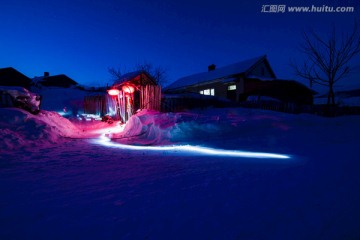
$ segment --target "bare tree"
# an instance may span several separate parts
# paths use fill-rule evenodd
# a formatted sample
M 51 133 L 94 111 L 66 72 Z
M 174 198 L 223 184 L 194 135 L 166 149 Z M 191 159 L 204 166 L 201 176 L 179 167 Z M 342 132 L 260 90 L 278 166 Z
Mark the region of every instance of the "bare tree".
M 137 64 L 135 68 L 137 70 L 145 71 L 149 73 L 154 79 L 158 85 L 162 85 L 167 82 L 167 71 L 162 67 L 158 65 L 159 66 L 154 66 L 154 65 L 150 63 L 145 61 L 145 62 L 141 64 Z
M 125 73 L 129 72 L 126 67 L 127 66 L 122 66 L 120 67 L 116 67 L 118 68 L 113 67 L 109 67 L 108 70 L 108 72 L 111 76 L 113 80 L 117 80 L 118 79 Z
M 293 66 L 297 75 L 310 81 L 310 87 L 314 83 L 328 87 L 328 92 L 327 105 L 335 105 L 334 85 L 349 74 L 350 70 L 349 61 L 360 52 L 360 39 L 357 21 L 354 22 L 354 27 L 351 33 L 342 33 L 340 38 L 337 34 L 334 26 L 331 33 L 327 40 L 321 38 L 319 35 L 312 31 L 308 35 L 305 31 L 303 35 L 304 39 L 304 43 L 301 47 L 301 51 L 307 56 L 307 60 L 300 66 L 293 63 Z
M 108 70 L 109 74 L 113 77 L 111 78 L 118 79 L 122 76 L 120 68 L 109 67 Z
M 159 66 L 154 66 L 154 65 L 150 63 L 145 61 L 145 62 L 137 64 L 134 69 L 136 71 L 145 71 L 150 74 L 158 85 L 162 85 L 167 82 L 167 72 L 163 67 Z M 109 73 L 112 77 L 115 80 L 119 79 L 122 75 L 130 71 L 126 70 L 126 68 L 117 68 L 111 67 L 107 69 Z

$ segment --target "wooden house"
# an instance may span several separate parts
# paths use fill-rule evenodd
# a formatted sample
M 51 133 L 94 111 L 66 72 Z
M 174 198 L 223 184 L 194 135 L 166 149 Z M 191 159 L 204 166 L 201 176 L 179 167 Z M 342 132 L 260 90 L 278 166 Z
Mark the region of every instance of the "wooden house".
M 276 77 L 265 55 L 260 57 L 254 58 L 219 68 L 212 64 L 208 67 L 208 71 L 187 76 L 179 79 L 168 86 L 165 90 L 166 93 L 183 93 L 188 92 L 199 93 L 205 95 L 209 95 L 229 99 L 233 101 L 241 101 L 246 99 L 247 90 L 246 87 L 246 82 L 254 76 L 269 79 L 275 79 Z
M 107 94 L 102 96 L 89 96 L 85 97 L 85 104 L 84 108 L 86 113 L 98 113 L 100 108 L 100 115 L 108 115 L 117 119 L 125 123 L 135 113 L 139 110 L 146 109 L 160 111 L 161 109 L 161 87 L 157 85 L 152 76 L 145 71 L 135 71 L 123 75 L 113 83 L 113 85 L 107 90 Z
M 208 67 L 208 71 L 187 76 L 179 79 L 165 88 L 165 93 L 169 94 L 196 93 L 202 95 L 206 95 L 241 103 L 246 102 L 249 96 L 258 95 L 271 97 L 285 103 L 289 102 L 300 105 L 313 104 L 313 92 L 302 84 L 292 80 L 283 80 L 277 79 L 275 74 L 271 67 L 266 55 L 250 59 L 226 66 L 218 68 L 213 64 Z
M 54 75 L 50 75 L 49 72 L 44 72 L 44 75 L 40 77 L 36 77 L 33 79 L 37 86 L 42 87 L 40 86 L 52 87 L 56 87 L 67 88 L 78 85 L 78 83 L 66 75 L 64 74 Z
M 160 111 L 161 109 L 161 87 L 156 84 L 156 82 L 150 74 L 145 71 L 136 71 L 134 72 L 130 72 L 122 76 L 117 80 L 114 83 L 108 91 L 109 95 L 112 95 L 115 102 L 116 100 L 117 112 L 123 122 L 125 122 L 137 111 L 143 109 L 155 110 Z

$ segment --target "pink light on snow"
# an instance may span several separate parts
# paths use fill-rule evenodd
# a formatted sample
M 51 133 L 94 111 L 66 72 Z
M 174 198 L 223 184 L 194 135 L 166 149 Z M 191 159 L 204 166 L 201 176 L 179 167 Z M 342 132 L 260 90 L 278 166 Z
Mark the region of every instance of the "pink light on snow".
M 289 159 L 290 156 L 282 154 L 269 153 L 259 152 L 253 152 L 234 150 L 228 150 L 211 148 L 205 147 L 186 145 L 162 146 L 141 146 L 127 145 L 113 142 L 104 134 L 95 142 L 104 146 L 123 149 L 134 150 L 138 150 L 161 151 L 172 151 L 197 154 L 204 155 L 221 156 L 226 157 L 232 157 L 255 158 L 260 158 L 281 159 Z
M 106 136 L 105 134 L 110 135 L 120 133 L 122 132 L 125 126 L 119 123 L 118 122 L 115 126 L 111 126 L 103 128 L 97 129 L 95 129 L 91 132 L 97 134 L 101 134 L 101 137 Z

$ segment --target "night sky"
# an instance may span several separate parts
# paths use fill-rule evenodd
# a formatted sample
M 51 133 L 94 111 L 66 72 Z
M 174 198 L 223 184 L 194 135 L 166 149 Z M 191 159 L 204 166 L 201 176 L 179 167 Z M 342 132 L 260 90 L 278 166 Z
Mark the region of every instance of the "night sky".
M 40 76 L 47 70 L 52 75 L 64 73 L 81 84 L 92 85 L 103 85 L 110 82 L 111 77 L 108 72 L 109 67 L 119 67 L 125 71 L 133 70 L 134 66 L 145 61 L 161 66 L 167 70 L 170 83 L 178 78 L 198 72 L 207 71 L 207 66 L 213 63 L 219 67 L 246 59 L 266 54 L 277 76 L 281 78 L 295 78 L 289 63 L 290 59 L 303 59 L 297 48 L 301 42 L 301 32 L 310 28 L 325 37 L 334 24 L 340 30 L 351 30 L 355 16 L 360 22 L 360 0 L 321 1 L 313 0 L 284 1 L 272 0 L 253 1 L 225 0 L 217 1 L 177 0 L 74 0 L 68 1 L 12 0 L 0 0 L 0 68 L 12 66 L 29 77 Z M 284 4 L 288 6 L 355 6 L 355 12 L 349 13 L 260 13 L 263 4 Z M 360 56 L 353 60 L 354 65 L 360 65 Z

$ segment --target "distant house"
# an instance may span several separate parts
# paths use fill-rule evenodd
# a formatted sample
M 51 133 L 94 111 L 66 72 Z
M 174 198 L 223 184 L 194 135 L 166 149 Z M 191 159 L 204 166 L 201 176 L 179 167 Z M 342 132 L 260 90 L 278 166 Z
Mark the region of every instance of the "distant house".
M 18 86 L 23 87 L 29 89 L 32 84 L 32 83 L 31 79 L 26 76 L 15 69 L 11 67 L 6 67 L 8 68 L 0 68 L 0 86 Z
M 89 96 L 85 98 L 85 112 L 90 113 L 100 113 L 100 115 L 109 115 L 118 118 L 125 123 L 137 110 L 143 109 L 156 110 L 160 111 L 161 107 L 161 87 L 156 84 L 156 82 L 150 74 L 145 71 L 135 71 L 123 75 L 113 83 L 113 84 L 108 90 L 108 94 L 104 96 Z
M 214 65 L 210 65 L 207 72 L 204 72 L 184 77 L 179 79 L 170 85 L 165 90 L 165 92 L 170 93 L 192 92 L 219 97 L 226 98 L 235 101 L 241 101 L 246 100 L 248 89 L 251 85 L 248 86 L 247 82 L 255 77 L 256 78 L 268 79 L 272 80 L 276 78 L 275 74 L 270 65 L 265 55 L 260 57 L 254 58 L 219 68 Z
M 236 102 L 245 102 L 251 96 L 267 96 L 285 103 L 292 103 L 301 105 L 312 104 L 314 92 L 302 84 L 292 80 L 283 80 L 277 79 L 275 74 L 271 67 L 266 55 L 257 57 L 219 68 L 213 64 L 208 67 L 208 71 L 184 77 L 179 79 L 170 85 L 165 89 L 165 93 L 195 93 L 223 98 Z
M 77 86 L 79 84 L 78 83 L 69 77 L 64 74 L 62 74 L 50 76 L 49 72 L 44 72 L 44 75 L 41 77 L 36 77 L 33 79 L 37 86 L 56 87 L 68 88 L 73 86 Z

